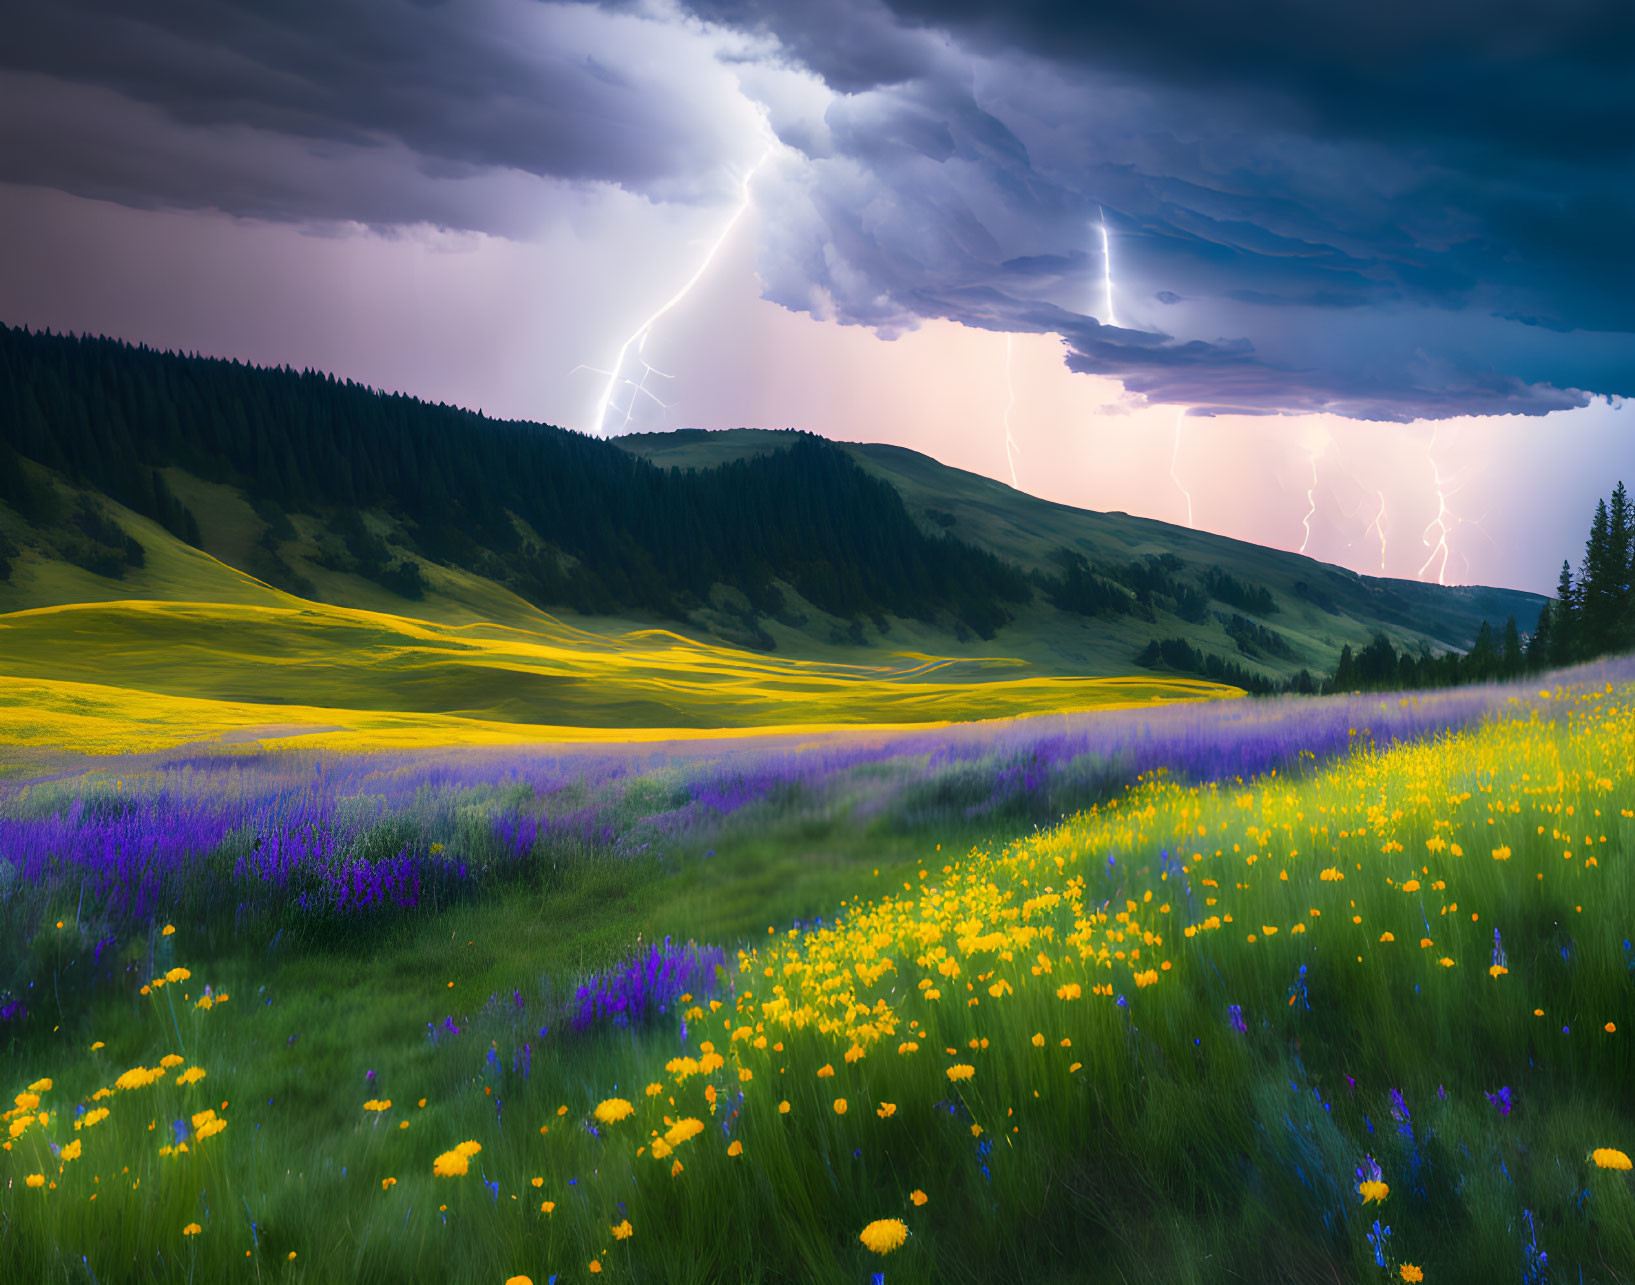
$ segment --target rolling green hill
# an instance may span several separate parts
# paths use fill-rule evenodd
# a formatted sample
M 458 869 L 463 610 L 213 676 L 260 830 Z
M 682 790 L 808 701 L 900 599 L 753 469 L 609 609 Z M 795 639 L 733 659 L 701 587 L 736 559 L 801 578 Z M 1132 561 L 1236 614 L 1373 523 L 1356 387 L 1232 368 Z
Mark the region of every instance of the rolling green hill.
M 1055 505 L 898 447 L 834 443 L 799 432 L 693 431 L 598 441 L 542 425 L 503 423 L 332 379 L 0 327 L 0 740 L 106 746 L 171 743 L 192 728 L 339 727 L 380 741 L 558 735 L 561 730 L 926 722 L 1225 694 L 1229 688 L 1140 670 L 1135 657 L 1153 640 L 1179 638 L 1236 668 L 1211 675 L 1241 685 L 1331 671 L 1341 648 L 1384 632 L 1400 646 L 1465 649 L 1484 620 L 1532 628 L 1542 598 L 1501 589 L 1455 589 L 1364 577 L 1310 559 L 1152 521 Z
M 1086 617 L 1035 601 L 997 640 L 1037 664 L 1060 663 L 1088 673 L 1128 672 L 1130 658 L 1152 637 L 1184 636 L 1205 650 L 1238 657 L 1272 675 L 1286 676 L 1303 667 L 1330 672 L 1344 643 L 1360 646 L 1381 631 L 1401 645 L 1425 643 L 1436 651 L 1468 649 L 1485 619 L 1497 626 L 1513 615 L 1524 632 L 1532 630 L 1544 598 L 1522 591 L 1483 587 L 1446 587 L 1405 580 L 1365 576 L 1309 557 L 1121 513 L 1093 512 L 1039 499 L 989 478 L 947 466 L 921 453 L 890 445 L 840 443 L 862 466 L 894 487 L 923 529 L 947 532 L 1040 576 L 1059 575 L 1061 550 L 1070 550 L 1106 568 L 1170 554 L 1186 565 L 1176 579 L 1195 582 L 1216 567 L 1243 586 L 1264 587 L 1272 596 L 1275 612 L 1242 611 L 1229 603 L 1211 599 L 1204 621 L 1182 619 L 1158 596 L 1150 619 L 1138 614 L 1100 613 Z M 693 430 L 615 438 L 616 443 L 661 465 L 696 469 L 784 449 L 789 433 L 738 429 L 713 432 Z M 1294 658 L 1265 653 L 1248 659 L 1218 616 L 1250 616 L 1286 639 Z

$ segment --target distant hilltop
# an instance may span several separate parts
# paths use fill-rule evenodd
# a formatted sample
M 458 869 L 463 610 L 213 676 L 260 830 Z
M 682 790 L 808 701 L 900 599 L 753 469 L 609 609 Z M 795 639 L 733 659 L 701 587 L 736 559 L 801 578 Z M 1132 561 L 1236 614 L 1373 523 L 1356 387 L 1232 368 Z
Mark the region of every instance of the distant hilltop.
M 1238 686 L 1332 671 L 1345 644 L 1360 648 L 1381 632 L 1404 648 L 1467 649 L 1484 621 L 1532 630 L 1544 598 L 1515 591 L 1376 579 L 1297 555 L 1154 521 L 1050 503 L 895 446 L 838 443 L 796 430 L 686 430 L 605 440 L 378 391 L 328 374 L 162 352 L 122 342 L 0 326 L 0 610 L 114 599 L 210 600 L 209 565 L 242 573 L 300 598 L 444 621 L 514 621 L 542 609 L 629 628 L 656 626 L 793 659 L 856 660 L 902 652 L 1017 658 L 1043 674 L 1127 675 L 1150 643 L 1177 639 L 1234 667 Z M 161 545 L 204 551 L 185 574 L 155 554 Z

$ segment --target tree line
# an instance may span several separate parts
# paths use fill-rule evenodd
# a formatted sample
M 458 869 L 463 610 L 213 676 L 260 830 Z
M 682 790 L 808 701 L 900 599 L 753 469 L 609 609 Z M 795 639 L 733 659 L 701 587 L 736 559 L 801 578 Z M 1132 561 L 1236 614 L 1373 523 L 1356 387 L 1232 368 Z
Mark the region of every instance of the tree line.
M 324 516 L 352 564 L 413 596 L 419 578 L 360 531 L 356 512 L 375 508 L 398 520 L 411 553 L 498 579 L 537 604 L 604 613 L 634 608 L 681 620 L 719 583 L 738 588 L 758 611 L 774 614 L 781 604 L 773 580 L 782 580 L 823 611 L 848 619 L 888 612 L 991 636 L 1032 593 L 1021 570 L 948 534 L 933 537 L 916 526 L 895 490 L 825 439 L 792 431 L 788 448 L 708 469 L 662 469 L 611 442 L 537 423 L 495 420 L 463 409 L 383 392 L 326 374 L 165 352 L 100 337 L 64 335 L 0 325 L 0 498 L 34 521 L 47 519 L 52 490 L 21 467 L 22 456 L 103 493 L 197 544 L 198 520 L 166 490 L 158 469 L 169 466 L 243 489 L 273 530 L 283 512 Z
M 1635 649 L 1635 519 L 1624 483 L 1620 480 L 1608 500 L 1598 501 L 1578 576 L 1574 577 L 1569 559 L 1562 562 L 1556 600 L 1547 604 L 1536 634 L 1552 665 L 1559 666 Z
M 1348 645 L 1342 652 L 1337 670 L 1323 685 L 1323 690 L 1366 690 L 1446 686 L 1514 678 L 1635 649 L 1635 518 L 1624 483 L 1620 480 L 1609 498 L 1598 501 L 1576 579 L 1569 560 L 1563 560 L 1556 599 L 1544 603 L 1533 635 L 1523 638 L 1511 617 L 1499 634 L 1485 621 L 1468 653 L 1397 652 L 1382 635 L 1353 655 Z

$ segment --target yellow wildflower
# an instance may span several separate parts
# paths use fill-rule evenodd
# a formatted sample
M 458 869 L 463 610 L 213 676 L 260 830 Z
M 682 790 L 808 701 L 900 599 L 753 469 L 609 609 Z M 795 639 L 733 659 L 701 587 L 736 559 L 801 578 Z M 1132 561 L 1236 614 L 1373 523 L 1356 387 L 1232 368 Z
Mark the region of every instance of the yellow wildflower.
M 610 1226 L 609 1230 L 616 1239 L 621 1240 L 627 1239 L 633 1235 L 633 1228 L 628 1218 L 617 1225 Z
M 195 1222 L 186 1225 L 182 1230 L 182 1236 L 191 1236 L 199 1234 L 202 1230 L 200 1225 Z
M 956 1064 L 946 1069 L 947 1078 L 952 1082 L 956 1082 L 971 1079 L 974 1075 L 974 1067 L 968 1064 Z
M 910 1193 L 910 1201 L 917 1207 L 922 1206 L 927 1203 L 928 1199 L 927 1195 L 921 1190 L 917 1189 Z
M 45 1179 L 43 1174 L 36 1173 L 27 1175 L 25 1179 L 26 1185 L 31 1188 L 36 1188 L 43 1187 L 45 1183 Z
M 701 1120 L 689 1117 L 679 1120 L 667 1130 L 664 1136 L 664 1140 L 673 1147 L 694 1137 L 703 1132 L 705 1126 Z
M 1605 1169 L 1628 1171 L 1633 1167 L 1630 1157 L 1623 1151 L 1610 1148 L 1598 1148 L 1592 1154 L 1592 1159 L 1596 1166 Z
M 1385 1182 L 1376 1180 L 1366 1180 L 1358 1185 L 1357 1189 L 1365 1204 L 1371 1202 L 1382 1202 L 1389 1195 L 1389 1187 Z
M 611 1098 L 598 1103 L 593 1113 L 597 1120 L 605 1124 L 620 1122 L 634 1114 L 634 1108 L 630 1102 L 621 1098 Z
M 908 1230 L 905 1223 L 898 1219 L 880 1219 L 871 1223 L 860 1232 L 859 1240 L 872 1252 L 883 1255 L 893 1251 L 898 1248 L 907 1240 Z
M 463 1176 L 469 1171 L 468 1157 L 457 1149 L 440 1154 L 434 1161 L 434 1174 L 438 1176 Z

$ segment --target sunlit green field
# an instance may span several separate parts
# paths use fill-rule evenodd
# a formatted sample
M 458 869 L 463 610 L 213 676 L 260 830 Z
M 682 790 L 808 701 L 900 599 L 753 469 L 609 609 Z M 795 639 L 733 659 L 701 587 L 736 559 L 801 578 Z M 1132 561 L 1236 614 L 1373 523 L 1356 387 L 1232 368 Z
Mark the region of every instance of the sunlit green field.
M 1193 788 L 1154 778 L 1056 828 L 1007 843 L 884 852 L 877 868 L 851 861 L 832 924 L 755 929 L 703 899 L 656 919 L 666 932 L 734 945 L 717 986 L 649 1027 L 538 1035 L 550 988 L 574 975 L 547 923 L 570 901 L 587 924 L 621 916 L 621 873 L 605 866 L 349 947 L 223 946 L 217 929 L 157 924 L 133 955 L 126 998 L 64 1014 L 58 1031 L 8 1058 L 10 1146 L 0 1162 L 3 1279 L 133 1281 L 748 1280 L 1360 1280 L 1630 1280 L 1635 1259 L 1632 883 L 1628 851 L 1635 834 L 1635 690 L 1609 688 L 1551 700 L 1430 743 L 1355 754 L 1297 777 Z
M 537 627 L 453 625 L 290 599 L 277 603 L 114 602 L 41 608 L 0 615 L 0 745 L 73 747 L 101 753 L 150 749 L 216 736 L 308 735 L 333 748 L 629 738 L 632 730 L 671 733 L 754 728 L 926 724 L 1239 696 L 1237 689 L 1178 677 L 1076 678 L 1039 675 L 1013 659 L 957 660 L 903 653 L 889 666 L 847 665 L 768 656 L 698 642 L 659 629 L 603 636 L 542 616 Z

